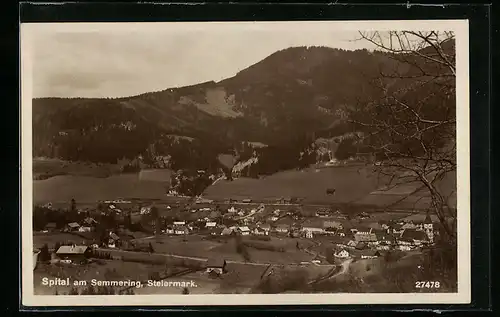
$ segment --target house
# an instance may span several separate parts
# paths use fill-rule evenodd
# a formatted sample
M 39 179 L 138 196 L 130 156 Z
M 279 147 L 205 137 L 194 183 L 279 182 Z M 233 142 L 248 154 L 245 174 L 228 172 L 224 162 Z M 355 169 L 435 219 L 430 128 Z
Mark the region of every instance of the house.
M 91 232 L 92 230 L 92 228 L 88 226 L 80 226 L 78 229 L 79 232 Z
M 206 273 L 212 274 L 215 273 L 218 275 L 223 275 L 226 271 L 226 266 L 227 264 L 225 260 L 220 258 L 212 258 L 207 261 L 206 269 Z
M 405 223 L 402 226 L 402 228 L 403 230 L 408 229 L 416 229 L 417 227 L 417 225 L 411 221 L 409 221 Z
M 276 232 L 281 233 L 288 233 L 290 229 L 290 225 L 286 224 L 278 224 L 277 226 L 276 224 L 275 230 Z
M 384 220 L 380 220 L 379 223 L 379 224 L 381 228 L 381 229 L 386 230 L 390 228 L 389 223 L 389 222 Z
M 345 259 L 350 257 L 351 256 L 349 252 L 346 250 L 344 249 L 340 249 L 338 250 L 334 253 L 334 256 L 337 258 Z
M 66 230 L 71 232 L 72 231 L 78 231 L 80 226 L 79 224 L 75 222 L 71 222 L 66 225 Z
M 325 228 L 324 232 L 326 233 L 324 234 L 331 235 L 336 235 L 337 231 L 337 229 L 336 228 L 328 227 L 326 228 Z
M 268 235 L 269 233 L 269 232 L 260 227 L 257 227 L 251 232 L 255 235 Z
M 116 241 L 112 239 L 109 239 L 107 243 L 107 248 L 115 248 L 116 246 Z
M 375 251 L 370 251 L 361 255 L 361 259 L 371 259 L 376 258 L 381 256 L 381 253 L 377 250 Z
M 431 218 L 429 213 L 427 213 L 426 217 L 423 222 L 423 229 L 426 234 L 430 243 L 434 241 L 435 232 L 434 234 L 434 226 Z
M 140 212 L 141 215 L 145 215 L 150 213 L 151 211 L 151 207 L 141 207 Z
M 233 206 L 231 207 L 227 210 L 229 213 L 236 213 L 237 211 L 237 209 Z
M 250 199 L 243 199 L 242 202 L 245 203 L 250 203 L 253 201 Z
M 314 235 L 312 231 L 305 231 L 305 238 L 311 239 L 315 236 Z
M 175 232 L 173 227 L 171 226 L 166 226 L 165 229 L 165 233 L 168 234 L 174 234 Z
M 413 240 L 411 239 L 406 238 L 402 238 L 398 240 L 398 244 L 396 248 L 399 250 L 404 251 L 409 251 L 413 249 Z
M 265 232 L 266 230 L 266 235 L 268 235 L 270 230 L 271 230 L 271 225 L 269 224 L 260 224 L 258 227 L 264 230 Z
M 241 226 L 237 228 L 237 232 L 242 235 L 249 235 L 250 233 L 250 229 L 246 226 Z
M 392 233 L 397 235 L 398 234 L 403 234 L 401 233 L 405 230 L 403 229 L 402 228 L 402 224 L 397 223 L 393 223 L 395 224 L 390 225 L 390 230 L 389 228 L 390 232 L 392 229 Z
M 359 214 L 358 217 L 360 219 L 366 219 L 370 217 L 370 215 L 368 213 L 364 212 L 363 212 Z
M 371 233 L 365 234 L 367 233 L 361 233 L 357 232 L 354 236 L 355 241 L 360 242 L 374 242 L 378 241 L 375 233 Z
M 358 226 L 355 228 L 351 229 L 354 233 L 363 234 L 368 234 L 372 233 L 372 228 L 365 226 Z M 352 230 L 354 229 L 354 231 Z
M 268 219 L 271 221 L 273 221 L 273 222 L 278 220 L 279 219 L 278 216 L 272 216 Z
M 318 211 L 317 210 L 316 215 L 321 218 L 325 218 L 329 216 L 329 213 L 326 211 Z
M 324 221 L 323 224 L 323 228 L 331 228 L 338 229 L 342 230 L 343 228 L 343 224 L 337 221 Z
M 208 229 L 214 228 L 218 225 L 217 224 L 216 222 L 206 222 L 205 227 L 206 228 L 210 228 Z
M 348 247 L 351 248 L 355 248 L 357 245 L 359 243 L 353 240 L 350 240 L 347 244 Z
M 175 226 L 185 226 L 186 224 L 186 222 L 184 221 L 174 221 L 173 224 Z
M 413 245 L 420 245 L 428 241 L 428 237 L 426 233 L 424 231 L 420 231 L 413 229 L 408 229 L 404 230 L 401 236 L 402 239 L 408 239 L 413 241 Z
M 213 200 L 207 199 L 201 198 L 203 197 L 198 197 L 195 202 L 197 204 L 212 204 L 213 202 Z
M 324 233 L 324 229 L 319 227 L 307 226 L 303 226 L 302 229 L 302 231 L 308 232 L 307 231 L 314 233 L 312 234 L 320 234 Z
M 189 234 L 189 229 L 187 227 L 183 226 L 177 226 L 175 227 L 174 228 L 174 234 L 179 235 L 185 235 Z
M 64 260 L 75 263 L 76 262 L 81 262 L 86 259 L 90 257 L 91 253 L 91 249 L 87 246 L 66 245 L 64 246 L 60 246 L 58 250 L 56 251 L 56 255 L 59 259 Z

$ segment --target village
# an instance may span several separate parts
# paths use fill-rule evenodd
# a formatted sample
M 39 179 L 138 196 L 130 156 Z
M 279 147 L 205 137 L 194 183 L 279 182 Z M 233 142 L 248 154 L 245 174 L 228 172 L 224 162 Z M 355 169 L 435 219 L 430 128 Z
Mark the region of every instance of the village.
M 239 201 L 229 200 L 218 203 L 200 198 L 193 203 L 175 202 L 171 204 L 154 202 L 149 204 L 120 200 L 99 202 L 98 208 L 76 208 L 72 220 L 65 223 L 47 222 L 43 229 L 35 233 L 35 248 L 50 250 L 50 263 L 61 265 L 83 265 L 95 258 L 123 259 L 123 252 L 148 255 L 163 253 L 170 256 L 190 259 L 195 258 L 203 262 L 201 267 L 210 274 L 222 275 L 226 272 L 226 262 L 268 265 L 277 264 L 306 266 L 313 265 L 341 266 L 345 261 L 373 259 L 393 250 L 400 252 L 412 252 L 420 250 L 433 244 L 435 236 L 439 234 L 438 226 L 427 213 L 380 213 L 386 217 L 379 217 L 378 213 L 363 212 L 351 215 L 330 207 L 310 207 L 292 203 L 293 199 L 282 199 L 271 204 L 256 203 L 249 199 Z M 276 257 L 251 258 L 240 250 L 235 251 L 244 259 L 229 255 L 225 259 L 225 252 L 195 250 L 199 240 L 240 239 L 248 247 L 275 253 Z M 284 254 L 294 254 L 301 251 L 306 257 L 287 257 L 293 260 L 273 261 Z M 277 240 L 294 243 L 296 247 L 287 249 L 273 244 Z M 35 257 L 35 269 L 40 258 L 38 250 Z M 48 204 L 43 207 L 49 214 L 52 206 Z M 185 253 L 191 243 L 194 249 L 191 253 Z M 62 212 L 67 216 L 71 214 L 71 209 Z M 169 241 L 174 242 L 170 247 L 166 246 Z M 408 215 L 418 215 L 417 220 Z M 182 245 L 181 249 L 174 244 Z M 62 234 L 65 238 L 59 239 Z

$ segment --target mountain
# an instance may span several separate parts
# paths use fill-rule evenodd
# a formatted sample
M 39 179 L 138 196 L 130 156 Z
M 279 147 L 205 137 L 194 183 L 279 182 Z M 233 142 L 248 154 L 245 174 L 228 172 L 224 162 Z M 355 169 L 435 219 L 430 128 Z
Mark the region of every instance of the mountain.
M 307 149 L 316 138 L 339 136 L 351 131 L 341 120 L 344 107 L 355 107 L 379 98 L 381 93 L 372 83 L 372 79 L 377 78 L 384 67 L 392 67 L 397 63 L 389 54 L 364 50 L 349 51 L 324 47 L 293 47 L 276 52 L 232 77 L 218 82 L 207 82 L 185 87 L 173 88 L 124 98 L 45 98 L 33 99 L 33 128 L 34 156 L 56 157 L 64 159 L 114 163 L 123 158 L 150 157 L 160 155 L 172 155 L 178 169 L 193 163 L 199 168 L 213 168 L 218 162 L 216 158 L 219 153 L 234 153 L 245 142 L 259 142 L 270 146 L 266 150 L 267 161 L 272 162 L 277 153 L 281 157 L 296 156 Z M 274 166 L 272 170 L 282 168 Z

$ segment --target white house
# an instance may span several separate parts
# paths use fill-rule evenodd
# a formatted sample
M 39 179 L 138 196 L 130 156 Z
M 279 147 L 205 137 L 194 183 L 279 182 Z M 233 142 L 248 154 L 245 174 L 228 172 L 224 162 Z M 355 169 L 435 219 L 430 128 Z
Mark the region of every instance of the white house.
M 335 221 L 324 221 L 323 224 L 323 229 L 330 228 L 341 230 L 343 229 L 343 227 L 342 223 Z
M 184 221 L 174 221 L 173 225 L 176 226 L 183 226 L 187 223 Z
M 359 243 L 353 240 L 350 240 L 347 244 L 348 247 L 351 248 L 355 248 L 357 245 Z
M 226 261 L 222 259 L 218 258 L 216 259 L 210 259 L 207 261 L 206 272 L 207 273 L 214 273 L 218 275 L 219 275 L 223 274 L 226 270 Z
M 268 235 L 269 233 L 269 231 L 267 231 L 264 229 L 260 227 L 258 227 L 253 230 L 253 234 L 258 235 Z
M 114 248 L 116 247 L 115 240 L 111 239 L 109 239 L 108 242 L 107 247 L 110 248 Z
M 279 233 L 288 233 L 290 228 L 290 226 L 286 224 L 279 224 L 275 227 L 275 231 Z
M 151 207 L 142 207 L 140 210 L 140 214 L 142 215 L 149 214 L 151 211 Z
M 233 206 L 231 207 L 227 210 L 229 213 L 236 213 L 237 211 L 237 209 Z
M 180 235 L 189 234 L 189 229 L 187 227 L 181 226 L 177 226 L 179 227 L 174 228 L 174 232 L 176 235 Z
M 345 259 L 345 258 L 349 258 L 350 256 L 349 252 L 347 250 L 343 249 L 341 250 L 340 250 L 335 253 L 334 254 L 335 257 Z
M 92 228 L 88 226 L 82 226 L 78 228 L 78 231 L 81 232 L 88 232 L 92 231 Z
M 320 234 L 324 233 L 324 229 L 323 228 L 315 227 L 302 227 L 302 231 L 309 231 L 314 233 L 315 234 Z
M 237 232 L 241 234 L 242 235 L 249 235 L 250 233 L 250 229 L 246 226 L 241 226 L 237 228 Z
M 206 222 L 205 227 L 208 228 L 215 228 L 217 226 L 216 222 Z

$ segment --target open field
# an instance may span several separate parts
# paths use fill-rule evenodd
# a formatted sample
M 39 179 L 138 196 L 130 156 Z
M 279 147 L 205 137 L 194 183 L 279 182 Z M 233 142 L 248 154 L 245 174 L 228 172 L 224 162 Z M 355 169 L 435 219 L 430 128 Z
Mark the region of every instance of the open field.
M 56 159 L 35 158 L 33 161 L 33 178 L 37 180 L 47 179 L 55 176 L 62 175 L 87 176 L 89 177 L 104 178 L 120 172 L 119 166 L 115 164 L 103 164 L 105 163 L 98 164 L 83 162 L 69 162 Z
M 181 236 L 168 236 L 164 235 L 159 237 L 158 242 L 154 238 L 146 240 L 153 245 L 155 253 L 173 254 L 179 256 L 206 258 L 217 258 L 222 257 L 228 261 L 232 261 L 245 262 L 244 257 L 236 251 L 237 249 L 234 237 L 221 237 L 205 239 L 201 236 L 191 235 L 185 237 Z M 254 240 L 246 237 L 242 240 L 249 243 L 248 249 L 251 262 L 260 263 L 287 264 L 297 264 L 303 261 L 308 261 L 312 260 L 312 255 L 304 251 L 296 249 L 296 244 L 298 240 L 302 248 L 309 246 L 312 242 L 305 242 L 302 240 L 290 238 L 274 238 L 270 241 L 266 241 Z M 252 242 L 268 246 L 269 250 L 251 247 Z M 282 248 L 285 252 L 275 251 L 271 251 L 272 248 Z
M 354 166 L 348 166 L 344 167 L 319 169 L 317 171 L 313 168 L 300 171 L 287 171 L 274 174 L 261 179 L 239 178 L 232 181 L 223 180 L 208 188 L 204 196 L 210 199 L 221 200 L 231 198 L 239 200 L 249 198 L 259 201 L 274 201 L 278 198 L 283 197 L 303 197 L 305 203 L 325 204 L 347 202 L 358 200 L 367 195 L 379 187 L 379 181 L 376 177 L 369 174 L 367 170 L 362 167 Z M 326 188 L 336 188 L 336 194 L 328 196 L 326 193 Z
M 169 182 L 147 181 L 142 181 L 138 172 L 131 174 L 125 174 L 115 175 L 105 178 L 100 178 L 84 176 L 74 176 L 70 175 L 56 176 L 48 179 L 35 181 L 33 183 L 33 198 L 35 203 L 42 203 L 56 201 L 64 201 L 68 202 L 73 198 L 78 202 L 96 202 L 101 200 L 126 199 L 131 199 L 135 198 L 142 199 L 151 199 L 166 198 L 166 191 L 169 185 Z
M 92 234 L 90 232 L 75 234 L 58 232 L 56 233 L 45 233 L 37 232 L 33 234 L 33 243 L 36 248 L 39 248 L 46 244 L 47 244 L 49 248 L 54 248 L 55 243 L 72 242 L 77 244 L 81 244 L 83 243 L 88 245 L 94 239 L 88 234 Z M 84 236 L 89 236 L 85 239 Z

